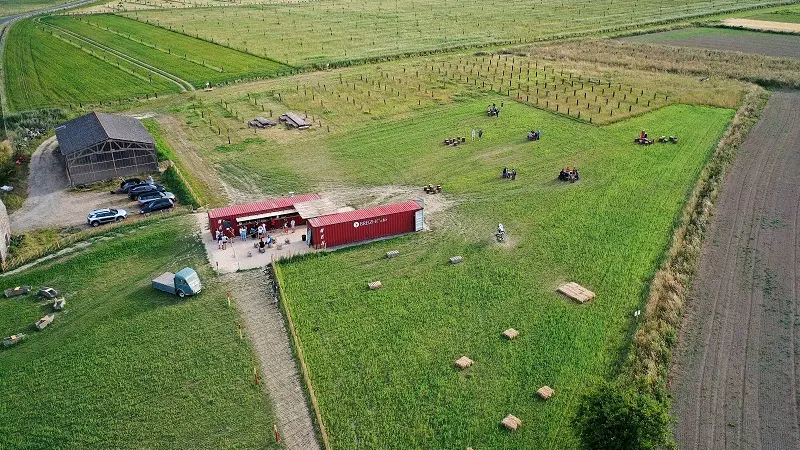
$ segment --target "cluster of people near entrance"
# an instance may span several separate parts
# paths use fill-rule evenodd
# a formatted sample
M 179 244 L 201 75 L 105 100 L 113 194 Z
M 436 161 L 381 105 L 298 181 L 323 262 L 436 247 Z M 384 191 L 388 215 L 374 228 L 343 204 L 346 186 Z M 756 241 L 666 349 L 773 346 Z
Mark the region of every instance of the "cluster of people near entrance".
M 248 224 L 244 224 L 239 227 L 239 236 L 241 241 L 246 241 L 249 235 L 253 239 L 259 239 L 258 247 L 260 252 L 264 252 L 264 248 L 277 242 L 275 238 L 269 233 L 270 229 L 266 223 L 262 223 L 257 226 L 251 226 L 248 231 Z M 228 226 L 229 227 L 217 229 L 215 235 L 219 250 L 224 250 L 234 241 L 235 235 L 232 228 Z M 283 227 L 284 233 L 294 232 L 296 223 L 293 218 L 289 221 L 284 220 Z M 269 225 L 275 226 L 274 220 Z

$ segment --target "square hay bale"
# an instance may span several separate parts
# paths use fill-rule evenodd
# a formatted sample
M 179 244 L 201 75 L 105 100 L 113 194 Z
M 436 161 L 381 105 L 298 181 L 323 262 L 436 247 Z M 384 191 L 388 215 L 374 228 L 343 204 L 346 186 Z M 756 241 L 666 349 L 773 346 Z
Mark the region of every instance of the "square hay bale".
M 516 430 L 522 426 L 522 421 L 514 415 L 509 414 L 501 422 L 503 426 L 512 431 Z
M 461 256 L 454 256 L 450 258 L 449 261 L 452 264 L 456 264 L 461 262 L 465 259 Z
M 456 360 L 454 364 L 455 366 L 461 370 L 463 370 L 473 365 L 474 361 L 469 358 L 466 356 L 462 356 L 462 357 Z
M 551 387 L 544 385 L 546 386 L 543 386 L 537 390 L 537 394 L 544 400 L 546 400 L 553 396 L 555 392 Z
M 513 328 L 509 328 L 503 332 L 503 334 L 507 339 L 512 340 L 516 338 L 519 334 L 519 332 Z
M 390 259 L 395 257 L 398 256 L 399 256 L 399 251 L 395 250 L 393 250 L 386 253 L 386 258 Z
M 596 297 L 595 293 L 585 288 L 574 282 L 569 282 L 558 287 L 557 291 L 568 297 L 582 304 L 588 302 Z
M 376 290 L 381 288 L 383 286 L 382 285 L 381 281 L 375 281 L 367 283 L 370 290 Z

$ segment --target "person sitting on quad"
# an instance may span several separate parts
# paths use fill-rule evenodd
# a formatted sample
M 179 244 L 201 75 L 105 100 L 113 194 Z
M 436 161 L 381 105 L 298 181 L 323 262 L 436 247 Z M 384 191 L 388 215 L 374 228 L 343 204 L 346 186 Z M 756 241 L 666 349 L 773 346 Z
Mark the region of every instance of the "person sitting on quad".
M 576 169 L 578 168 L 573 168 L 572 174 L 572 178 L 571 180 L 572 182 L 577 181 L 580 179 L 578 170 Z
M 558 179 L 562 181 L 567 181 L 569 178 L 569 174 L 568 169 L 561 169 Z

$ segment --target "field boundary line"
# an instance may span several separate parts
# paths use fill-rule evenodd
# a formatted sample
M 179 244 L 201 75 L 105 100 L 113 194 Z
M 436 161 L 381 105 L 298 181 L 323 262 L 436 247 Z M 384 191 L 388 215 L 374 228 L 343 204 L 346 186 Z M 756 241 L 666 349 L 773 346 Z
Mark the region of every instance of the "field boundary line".
M 46 27 L 50 27 L 63 33 L 71 36 L 97 48 L 115 55 L 120 58 L 125 60 L 132 64 L 140 66 L 144 69 L 170 81 L 177 85 L 184 91 L 191 90 L 195 90 L 194 86 L 187 81 L 170 73 L 148 64 L 124 53 L 99 43 L 89 38 L 83 36 L 79 34 L 48 23 L 37 20 L 36 22 Z
M 675 338 L 681 323 L 683 308 L 690 286 L 697 272 L 701 244 L 706 236 L 716 201 L 726 173 L 733 162 L 736 152 L 760 117 L 769 95 L 768 91 L 756 85 L 751 85 L 737 111 L 700 174 L 697 182 L 689 194 L 672 236 L 670 245 L 659 268 L 653 276 L 644 307 L 643 319 L 638 323 L 632 336 L 629 350 L 618 378 L 624 384 L 655 400 L 671 413 L 671 400 L 665 391 L 669 388 L 669 373 L 673 350 L 677 342 Z M 668 425 L 667 432 L 674 442 L 674 428 Z
M 280 273 L 277 262 L 273 255 L 271 265 L 275 274 L 275 285 L 279 295 L 281 308 L 284 312 L 289 328 L 292 339 L 293 346 L 297 354 L 306 387 L 309 394 L 309 398 L 317 420 L 324 447 L 327 450 L 331 450 L 331 446 L 322 418 L 319 408 L 318 402 L 310 377 L 301 346 L 300 339 L 296 331 L 286 299 L 282 285 Z

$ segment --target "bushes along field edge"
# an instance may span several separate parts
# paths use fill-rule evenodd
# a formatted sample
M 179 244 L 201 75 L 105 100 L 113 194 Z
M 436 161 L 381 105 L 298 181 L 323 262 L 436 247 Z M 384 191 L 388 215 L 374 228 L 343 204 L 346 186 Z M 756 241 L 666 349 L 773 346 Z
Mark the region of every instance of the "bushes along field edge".
M 626 448 L 637 449 L 676 448 L 670 425 L 670 401 L 666 387 L 672 350 L 676 342 L 686 295 L 697 271 L 702 244 L 726 171 L 733 161 L 736 152 L 758 120 L 769 97 L 769 92 L 755 85 L 750 85 L 742 103 L 701 174 L 687 202 L 664 261 L 652 280 L 642 320 L 635 331 L 628 356 L 617 379 L 612 382 L 605 382 L 591 390 L 583 399 L 573 423 L 584 447 L 588 449 Z M 606 430 L 606 437 L 613 435 L 622 437 L 620 441 L 597 440 L 597 430 Z
M 279 306 L 285 318 L 288 325 L 288 330 L 290 344 L 303 378 L 303 385 L 306 396 L 307 406 L 315 412 L 312 417 L 312 421 L 315 425 L 315 432 L 322 442 L 325 450 L 331 450 L 330 442 L 322 420 L 322 416 L 319 407 L 302 350 L 300 341 L 295 328 L 294 323 L 291 317 L 291 313 L 284 294 L 282 276 L 277 261 L 273 259 L 271 263 L 266 268 L 267 271 L 272 271 L 272 278 L 279 297 Z

